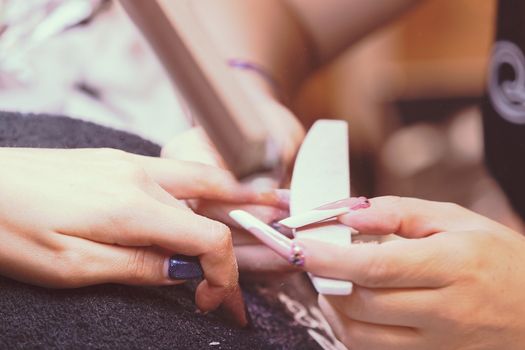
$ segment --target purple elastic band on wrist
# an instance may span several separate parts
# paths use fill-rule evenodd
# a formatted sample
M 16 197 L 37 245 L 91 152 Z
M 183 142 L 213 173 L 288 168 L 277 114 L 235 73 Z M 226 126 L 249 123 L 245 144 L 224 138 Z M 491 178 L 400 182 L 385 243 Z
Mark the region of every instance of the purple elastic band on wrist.
M 253 72 L 257 74 L 263 78 L 272 88 L 279 98 L 282 98 L 282 93 L 280 85 L 276 79 L 269 73 L 267 71 L 264 67 L 256 63 L 248 61 L 241 59 L 229 59 L 227 62 L 230 67 L 234 68 Z

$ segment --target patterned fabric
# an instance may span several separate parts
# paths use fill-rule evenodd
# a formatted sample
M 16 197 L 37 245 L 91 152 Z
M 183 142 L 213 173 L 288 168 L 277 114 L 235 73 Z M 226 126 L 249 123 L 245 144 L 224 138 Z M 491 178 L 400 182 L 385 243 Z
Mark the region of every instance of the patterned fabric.
M 0 0 L 0 110 L 33 113 L 61 114 L 130 132 L 161 144 L 166 143 L 177 134 L 189 127 L 188 115 L 182 107 L 170 81 L 151 48 L 116 0 Z
M 518 0 L 500 0 L 498 8 L 497 31 L 487 78 L 487 94 L 483 103 L 483 113 L 485 144 L 486 161 L 491 172 L 498 181 L 518 213 L 525 219 L 525 186 L 523 182 L 525 178 L 525 58 L 524 54 L 525 44 L 525 2 Z

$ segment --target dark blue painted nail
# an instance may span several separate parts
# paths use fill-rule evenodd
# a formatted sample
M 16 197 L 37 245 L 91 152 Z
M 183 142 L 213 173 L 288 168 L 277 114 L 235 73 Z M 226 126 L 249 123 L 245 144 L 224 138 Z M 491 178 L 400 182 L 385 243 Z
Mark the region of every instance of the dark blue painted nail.
M 202 268 L 197 257 L 194 257 L 182 255 L 173 255 L 169 260 L 168 271 L 168 275 L 171 279 L 182 280 L 186 280 L 202 278 L 203 272 Z

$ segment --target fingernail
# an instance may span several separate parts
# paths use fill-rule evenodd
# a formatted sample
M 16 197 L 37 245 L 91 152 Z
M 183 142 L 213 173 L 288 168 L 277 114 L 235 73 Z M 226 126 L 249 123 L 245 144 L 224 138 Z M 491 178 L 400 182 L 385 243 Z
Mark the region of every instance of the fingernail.
M 343 208 L 345 207 L 351 210 L 356 210 L 363 209 L 367 208 L 371 206 L 369 199 L 363 196 L 359 197 L 352 197 L 340 200 L 330 203 L 321 206 L 315 209 L 322 210 L 339 208 Z
M 289 203 L 290 199 L 289 194 L 289 190 L 277 189 L 278 190 L 265 191 L 258 194 L 260 200 L 264 202 L 269 203 L 278 207 L 288 209 L 289 207 Z
M 271 227 L 280 233 L 289 238 L 292 238 L 293 236 L 293 232 L 291 228 L 287 227 L 276 221 L 272 221 L 274 222 L 269 223 L 270 228 Z
M 242 210 L 234 210 L 229 213 L 230 217 L 246 230 L 251 233 L 262 242 L 284 258 L 288 259 L 292 246 L 292 241 L 288 238 L 274 229 L 247 212 Z
M 288 261 L 293 265 L 299 267 L 303 267 L 305 263 L 305 260 L 304 249 L 299 245 L 295 242 L 293 242 L 289 253 Z
M 287 218 L 278 222 L 281 224 L 290 228 L 298 228 L 331 219 L 349 212 L 370 207 L 370 201 L 365 197 L 352 197 L 321 206 L 315 209 L 296 215 Z
M 279 221 L 279 223 L 289 228 L 297 228 L 324 221 L 347 213 L 351 210 L 347 207 L 339 207 L 341 208 L 327 209 L 316 209 L 312 210 L 296 215 L 287 218 Z
M 202 278 L 203 276 L 203 271 L 198 258 L 189 256 L 181 255 L 174 255 L 168 259 L 167 273 L 170 279 L 179 280 L 188 280 Z

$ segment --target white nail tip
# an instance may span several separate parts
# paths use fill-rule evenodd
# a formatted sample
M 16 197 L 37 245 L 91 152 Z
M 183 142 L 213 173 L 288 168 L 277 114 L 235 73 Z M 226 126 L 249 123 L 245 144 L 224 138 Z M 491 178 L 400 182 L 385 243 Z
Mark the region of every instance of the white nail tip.
M 330 295 L 350 295 L 352 292 L 353 286 L 351 282 L 347 281 L 332 279 L 325 278 L 313 275 L 310 275 L 311 280 L 314 285 L 315 289 L 321 294 Z
M 341 207 L 343 208 L 327 209 L 322 210 L 316 209 L 312 210 L 296 215 L 284 219 L 278 222 L 286 227 L 293 228 L 297 228 L 327 220 L 350 212 L 350 209 L 347 207 Z

